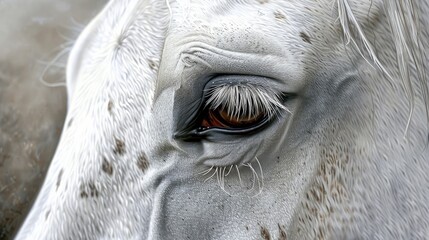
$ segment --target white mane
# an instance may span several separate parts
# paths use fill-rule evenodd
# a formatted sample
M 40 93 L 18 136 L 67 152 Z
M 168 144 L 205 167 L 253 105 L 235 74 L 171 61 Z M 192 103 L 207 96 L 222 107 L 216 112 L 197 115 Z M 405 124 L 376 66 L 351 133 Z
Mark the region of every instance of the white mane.
M 415 98 L 416 91 L 421 90 L 425 102 L 428 121 L 429 124 L 429 106 L 428 83 L 425 72 L 426 68 L 425 55 L 421 40 L 422 36 L 421 31 L 419 11 L 413 0 L 402 0 L 398 1 L 390 0 L 383 0 L 385 11 L 391 30 L 392 37 L 395 45 L 397 65 L 405 88 L 409 99 L 409 118 L 405 130 L 407 132 L 414 110 Z M 379 60 L 375 51 L 372 45 L 368 40 L 365 33 L 350 7 L 349 0 L 336 0 L 337 4 L 339 21 L 342 27 L 344 34 L 344 39 L 346 44 L 352 44 L 366 60 L 368 56 L 378 68 L 388 76 L 389 80 L 392 80 L 392 75 Z M 410 73 L 413 68 L 417 73 L 417 82 L 414 83 Z

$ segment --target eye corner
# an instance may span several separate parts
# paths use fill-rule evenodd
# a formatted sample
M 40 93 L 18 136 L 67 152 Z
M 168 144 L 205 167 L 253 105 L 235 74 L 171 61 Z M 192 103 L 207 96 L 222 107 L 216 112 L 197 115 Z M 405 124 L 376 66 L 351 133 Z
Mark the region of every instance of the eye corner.
M 187 130 L 189 131 L 183 130 L 179 130 L 174 133 L 173 136 L 174 139 L 178 139 L 189 142 L 193 142 L 201 140 L 201 138 L 195 130 Z

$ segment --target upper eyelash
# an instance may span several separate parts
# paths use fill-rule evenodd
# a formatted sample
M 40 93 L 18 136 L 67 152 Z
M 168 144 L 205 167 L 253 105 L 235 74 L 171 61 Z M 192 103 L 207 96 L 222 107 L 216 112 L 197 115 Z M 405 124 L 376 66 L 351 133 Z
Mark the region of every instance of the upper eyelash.
M 281 109 L 290 112 L 282 103 L 282 93 L 273 89 L 247 83 L 242 83 L 233 85 L 227 84 L 223 84 L 212 87 L 207 90 L 208 99 L 206 101 L 205 108 L 226 110 L 228 115 L 237 119 L 241 117 L 246 117 L 251 118 L 251 117 L 262 113 L 270 117 L 276 113 Z

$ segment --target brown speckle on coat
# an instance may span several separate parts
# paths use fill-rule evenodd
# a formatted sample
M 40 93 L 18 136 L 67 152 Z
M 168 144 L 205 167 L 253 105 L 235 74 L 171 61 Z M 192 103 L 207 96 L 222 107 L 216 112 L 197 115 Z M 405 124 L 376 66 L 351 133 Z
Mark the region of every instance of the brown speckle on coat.
M 109 113 L 111 113 L 113 106 L 113 102 L 110 100 L 109 100 L 107 108 Z
M 85 192 L 87 191 L 81 190 L 80 195 L 81 198 L 88 198 L 88 194 Z
M 287 240 L 287 236 L 284 226 L 282 226 L 279 224 L 278 223 L 279 233 L 279 238 L 277 239 L 282 240 Z
M 115 139 L 115 147 L 113 151 L 115 155 L 116 154 L 123 155 L 125 152 L 125 143 L 122 141 L 116 138 Z
M 158 70 L 158 64 L 155 60 L 149 59 L 148 62 L 148 64 L 151 70 L 155 71 Z
M 283 13 L 279 11 L 275 11 L 274 13 L 274 17 L 279 20 L 283 20 L 287 18 L 286 17 Z
M 304 42 L 306 42 L 310 44 L 311 44 L 311 39 L 310 38 L 306 33 L 302 32 L 301 31 L 300 36 Z
M 149 162 L 147 158 L 147 156 L 144 152 L 142 153 L 138 156 L 137 163 L 138 168 L 143 172 L 147 171 L 146 170 L 149 166 Z
M 271 240 L 271 236 L 267 228 L 266 228 L 262 226 L 260 226 L 260 233 L 263 240 Z
M 89 190 L 90 190 L 89 192 L 91 197 L 97 197 L 99 196 L 99 192 L 98 191 L 93 183 L 89 183 Z
M 87 186 L 83 184 L 80 185 L 80 197 L 83 198 L 94 197 L 98 197 L 99 195 L 99 193 L 94 183 L 90 182 Z
M 113 168 L 110 162 L 104 157 L 103 158 L 102 167 L 102 171 L 106 173 L 111 176 L 113 172 Z

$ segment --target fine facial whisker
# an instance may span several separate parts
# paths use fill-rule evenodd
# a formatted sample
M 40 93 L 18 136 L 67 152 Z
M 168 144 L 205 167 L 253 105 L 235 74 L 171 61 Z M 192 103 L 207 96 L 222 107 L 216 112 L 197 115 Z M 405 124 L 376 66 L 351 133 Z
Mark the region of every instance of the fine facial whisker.
M 217 167 L 216 169 L 217 175 L 216 173 L 217 182 L 220 187 L 221 188 L 222 188 L 220 183 L 220 179 L 221 171 L 219 167 Z
M 228 171 L 225 175 L 226 178 L 230 173 L 234 165 L 231 165 Z
M 255 173 L 256 172 L 252 171 L 252 186 L 250 190 L 251 191 L 254 189 L 255 185 L 255 179 L 256 181 Z M 250 163 L 245 164 L 243 165 L 246 166 L 250 169 L 252 170 Z
M 255 197 L 262 193 L 263 187 L 263 176 L 260 178 L 257 172 L 253 167 L 254 166 L 250 166 L 252 167 L 252 171 L 254 171 L 254 173 L 256 176 L 258 184 L 258 193 L 253 196 L 254 197 Z M 261 170 L 262 170 L 262 169 L 258 160 L 257 161 L 259 166 Z
M 257 192 L 252 198 L 262 193 L 264 186 L 264 176 L 262 167 L 261 163 L 257 157 L 255 157 L 255 161 L 258 166 L 255 168 L 251 162 L 244 163 L 227 166 L 211 166 L 210 168 L 200 172 L 199 175 L 205 176 L 210 175 L 203 181 L 206 182 L 213 178 L 216 174 L 216 181 L 221 190 L 225 192 L 226 194 L 231 195 L 226 189 L 227 184 L 226 183 L 227 178 L 231 173 L 234 167 L 236 170 L 239 182 L 241 188 L 245 187 L 249 192 Z M 249 168 L 250 172 L 246 172 L 253 175 L 248 177 L 250 178 L 251 184 L 243 184 L 243 180 L 241 176 L 240 166 L 244 166 Z M 255 189 L 258 188 L 258 190 Z
M 57 62 L 58 62 L 61 57 L 68 53 L 71 49 L 72 48 L 65 48 L 59 52 L 47 65 L 43 70 L 39 78 L 39 81 L 46 86 L 51 87 L 65 87 L 67 83 L 63 82 L 51 83 L 47 82 L 44 78 L 48 70 Z
M 240 171 L 238 165 L 235 165 L 235 166 L 239 180 L 240 186 L 243 187 L 241 176 Z
M 226 167 L 222 167 L 221 182 L 221 186 L 224 190 L 225 186 L 225 173 Z
M 215 167 L 213 166 L 212 166 L 208 169 L 198 173 L 198 175 L 200 175 L 204 176 L 211 172 L 211 170 Z
M 230 194 L 229 192 L 225 190 L 225 180 L 224 175 L 226 168 L 227 167 L 220 167 L 220 169 L 218 173 L 218 185 L 220 186 L 221 190 L 225 192 L 227 195 L 231 195 Z
M 254 177 L 254 183 L 257 182 L 258 186 L 258 192 L 260 191 L 261 187 L 261 185 L 259 177 L 256 171 L 250 163 L 248 165 L 251 170 Z
M 216 176 L 218 185 L 222 188 L 221 183 L 221 177 L 222 167 L 218 167 L 217 169 L 218 169 Z
M 263 170 L 260 162 L 258 158 L 256 156 L 255 158 L 257 163 L 260 170 L 261 178 L 261 187 L 262 185 L 261 189 L 261 193 L 264 186 L 264 179 Z
M 39 60 L 37 62 L 44 65 L 50 65 L 52 67 L 62 68 L 66 68 L 66 64 L 61 63 L 57 63 L 53 62 L 55 63 Z
M 212 175 L 204 180 L 204 183 L 211 179 L 216 173 L 217 175 L 218 169 L 219 168 L 215 168 L 215 170 Z

